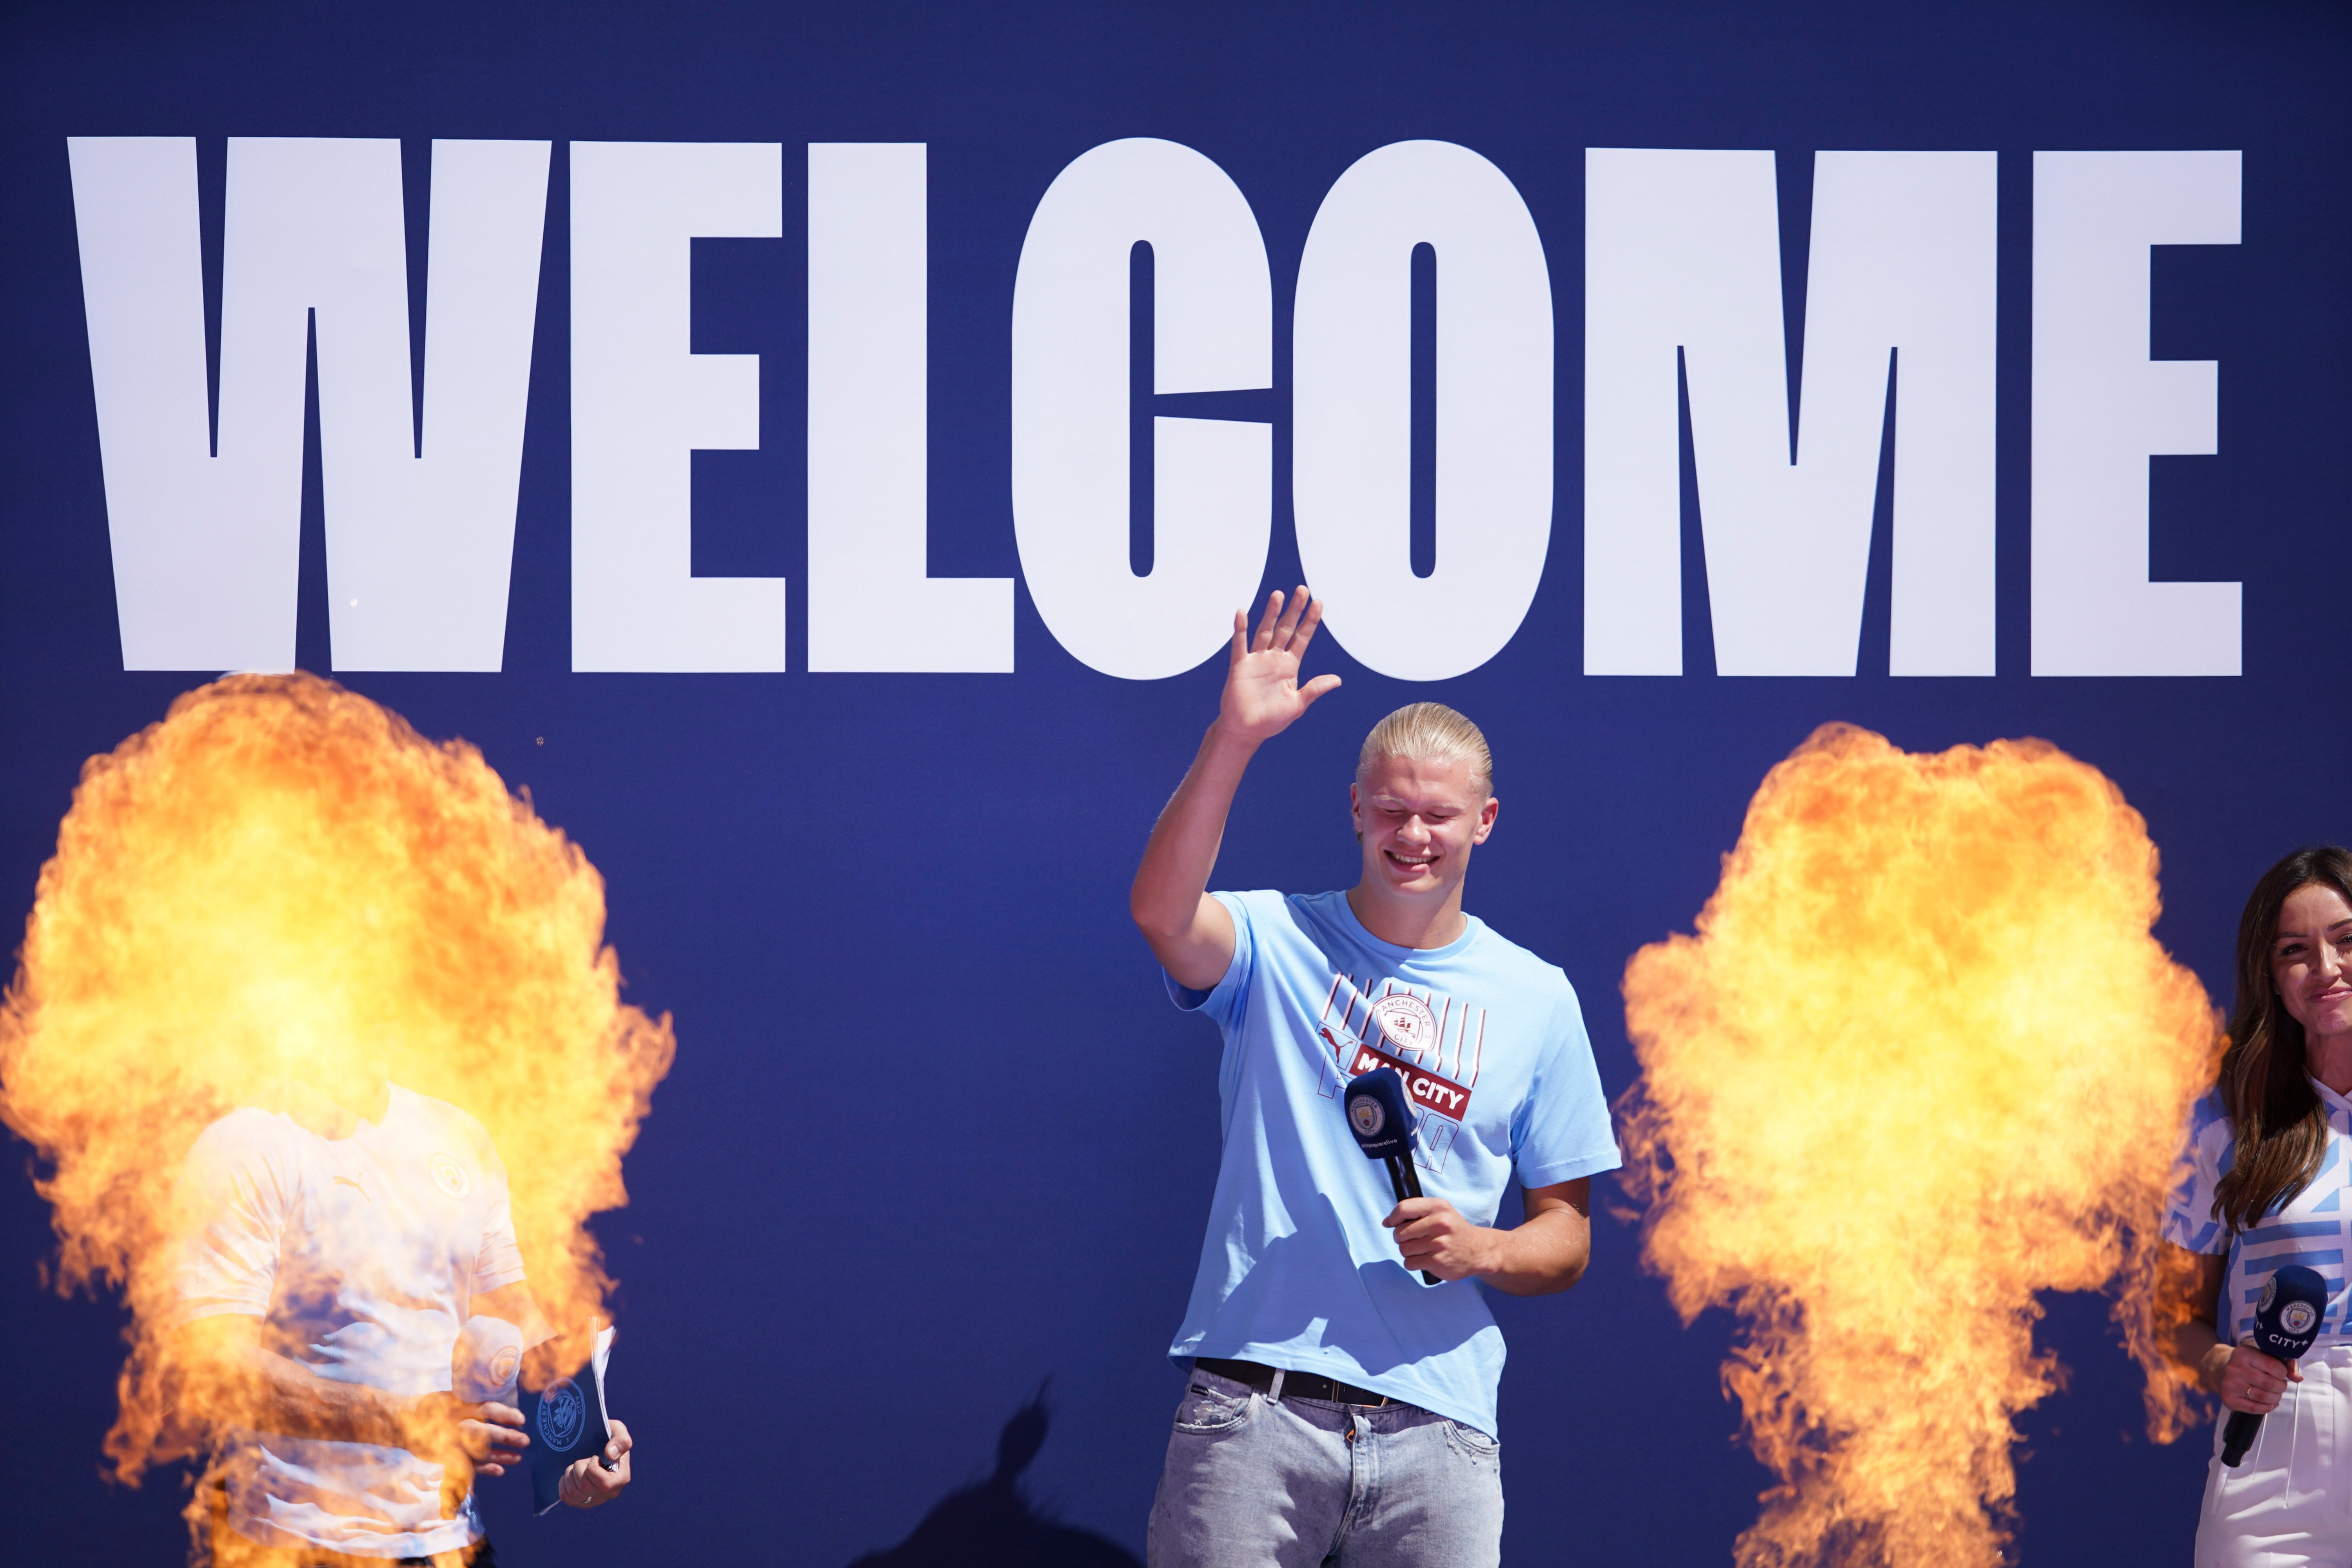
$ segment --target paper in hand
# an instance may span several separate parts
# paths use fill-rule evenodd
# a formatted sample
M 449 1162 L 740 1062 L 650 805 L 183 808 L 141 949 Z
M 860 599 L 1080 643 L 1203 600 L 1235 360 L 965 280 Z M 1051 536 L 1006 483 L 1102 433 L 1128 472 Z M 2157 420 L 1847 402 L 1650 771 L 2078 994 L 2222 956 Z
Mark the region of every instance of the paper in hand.
M 600 1457 L 609 1439 L 604 1399 L 604 1379 L 614 1329 L 608 1325 L 596 1331 L 592 1363 L 573 1377 L 557 1379 L 539 1392 L 521 1391 L 520 1405 L 530 1442 L 525 1458 L 532 1477 L 535 1512 L 543 1514 L 560 1502 L 560 1479 L 570 1466 L 584 1458 Z

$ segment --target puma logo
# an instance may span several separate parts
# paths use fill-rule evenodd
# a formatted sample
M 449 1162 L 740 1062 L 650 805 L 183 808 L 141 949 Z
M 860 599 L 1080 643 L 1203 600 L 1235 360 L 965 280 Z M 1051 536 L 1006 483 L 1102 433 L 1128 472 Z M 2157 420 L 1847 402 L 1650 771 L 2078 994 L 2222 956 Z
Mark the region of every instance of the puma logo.
M 338 1175 L 333 1178 L 333 1184 L 349 1186 L 359 1192 L 363 1199 L 372 1202 L 363 1186 L 354 1179 Z

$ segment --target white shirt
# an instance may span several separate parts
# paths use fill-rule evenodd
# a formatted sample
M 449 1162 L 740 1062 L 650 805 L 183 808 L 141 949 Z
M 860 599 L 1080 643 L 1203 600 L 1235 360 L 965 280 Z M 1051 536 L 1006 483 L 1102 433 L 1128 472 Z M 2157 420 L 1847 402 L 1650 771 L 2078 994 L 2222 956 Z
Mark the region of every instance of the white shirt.
M 324 1139 L 283 1114 L 242 1109 L 210 1125 L 194 1142 L 181 1175 L 181 1196 L 192 1223 L 174 1279 L 183 1322 L 222 1313 L 263 1318 L 265 1342 L 322 1377 L 409 1396 L 452 1389 L 452 1355 L 474 1297 L 525 1278 L 509 1210 L 506 1172 L 483 1126 L 457 1107 L 394 1086 L 383 1119 L 341 1139 Z M 443 1469 L 398 1447 L 240 1431 L 223 1454 L 231 1526 L 260 1543 L 383 1557 L 426 1556 L 471 1545 L 482 1534 L 472 1497 L 446 1517 L 440 1494 Z
M 2321 1167 L 2313 1180 L 2284 1205 L 2234 1238 L 2214 1214 L 2214 1194 L 2221 1177 L 2231 1168 L 2236 1141 L 2217 1090 L 2207 1093 L 2192 1109 L 2188 1142 L 2176 1164 L 2175 1182 L 2161 1229 L 2163 1239 L 2203 1255 L 2229 1254 L 2221 1297 L 2221 1337 L 2231 1342 L 2252 1331 L 2254 1306 L 2271 1278 L 2280 1268 L 2298 1264 L 2321 1273 L 2329 1287 L 2329 1303 L 2314 1352 L 2352 1341 L 2346 1325 L 2346 1255 L 2352 1234 L 2352 1204 L 2346 1199 L 2352 1184 L 2352 1158 L 2347 1158 L 2347 1141 L 2352 1141 L 2352 1102 L 2314 1079 L 2312 1083 L 2326 1111 L 2327 1131 Z

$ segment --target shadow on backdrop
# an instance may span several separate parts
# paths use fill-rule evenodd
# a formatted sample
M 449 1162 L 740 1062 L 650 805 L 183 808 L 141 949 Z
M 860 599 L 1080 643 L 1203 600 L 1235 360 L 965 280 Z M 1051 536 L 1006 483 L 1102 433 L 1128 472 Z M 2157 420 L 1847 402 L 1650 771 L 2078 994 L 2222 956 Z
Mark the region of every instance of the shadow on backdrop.
M 1046 1518 L 1024 1495 L 1018 1479 L 1042 1448 L 1050 1424 L 1043 1384 L 1036 1395 L 1008 1420 L 998 1438 L 996 1469 L 987 1479 L 951 1492 L 932 1508 L 906 1540 L 892 1549 L 859 1556 L 849 1568 L 1142 1568 L 1135 1555 L 1101 1535 Z

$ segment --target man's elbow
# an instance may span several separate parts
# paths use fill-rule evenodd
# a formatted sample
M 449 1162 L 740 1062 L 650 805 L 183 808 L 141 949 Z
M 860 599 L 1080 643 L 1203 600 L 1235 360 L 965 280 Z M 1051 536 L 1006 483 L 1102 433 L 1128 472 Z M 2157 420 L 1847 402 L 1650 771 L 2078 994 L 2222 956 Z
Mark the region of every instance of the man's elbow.
M 205 1371 L 236 1365 L 246 1349 L 257 1342 L 258 1321 L 239 1314 L 217 1313 L 184 1321 L 161 1338 L 161 1348 L 165 1362 L 174 1369 Z
M 1547 1260 L 1548 1266 L 1534 1274 L 1521 1293 L 1528 1296 L 1546 1296 L 1562 1293 L 1573 1288 L 1584 1276 L 1590 1262 L 1590 1247 L 1588 1239 L 1564 1248 Z
M 1590 1261 L 1589 1253 L 1584 1253 L 1565 1263 L 1552 1273 L 1546 1282 L 1540 1293 L 1546 1295 L 1563 1293 L 1577 1285 L 1585 1275 Z
M 184 1430 L 198 1431 L 212 1424 L 243 1420 L 253 1394 L 249 1359 L 258 1346 L 258 1321 L 240 1315 L 225 1314 L 193 1320 L 163 1336 L 158 1349 L 163 1384 L 170 1391 L 171 1420 Z
M 1130 891 L 1129 910 L 1131 920 L 1146 939 L 1156 946 L 1168 933 L 1165 913 L 1157 906 L 1139 879 Z
M 1129 917 L 1156 956 L 1165 965 L 1178 954 L 1188 938 L 1192 936 L 1198 900 L 1178 905 L 1164 899 L 1156 899 L 1139 884 L 1130 895 Z
M 1507 1294 L 1527 1299 L 1563 1293 L 1578 1283 L 1584 1275 L 1589 1260 L 1589 1251 L 1538 1263 L 1523 1259 L 1517 1267 L 1483 1275 L 1486 1284 Z

